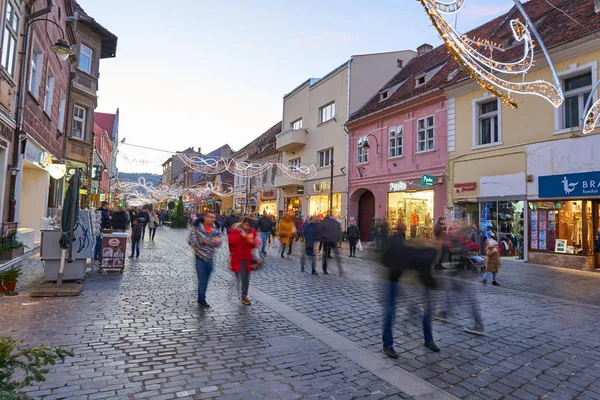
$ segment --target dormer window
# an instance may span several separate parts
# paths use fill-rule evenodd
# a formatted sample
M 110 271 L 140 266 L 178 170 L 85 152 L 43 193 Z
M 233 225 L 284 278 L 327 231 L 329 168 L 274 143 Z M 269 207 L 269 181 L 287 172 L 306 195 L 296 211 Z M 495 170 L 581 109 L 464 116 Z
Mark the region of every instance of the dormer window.
M 387 91 L 380 93 L 380 101 L 384 101 L 384 100 L 388 99 L 389 91 L 385 90 Z
M 426 82 L 426 75 L 423 75 L 423 76 L 416 78 L 416 86 L 420 86 L 425 84 Z

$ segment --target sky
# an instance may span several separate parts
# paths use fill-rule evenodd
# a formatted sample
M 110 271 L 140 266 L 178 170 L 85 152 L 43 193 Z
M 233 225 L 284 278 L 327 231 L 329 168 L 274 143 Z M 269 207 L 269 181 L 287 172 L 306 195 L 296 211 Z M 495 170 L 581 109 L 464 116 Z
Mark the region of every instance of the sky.
M 116 58 L 101 60 L 100 71 L 98 112 L 114 112 L 120 110 L 119 134 L 127 143 L 170 151 L 182 150 L 193 146 L 207 153 L 225 144 L 237 150 L 281 120 L 283 96 L 310 77 L 322 77 L 354 55 L 416 48 L 425 42 L 438 46 L 441 42 L 421 5 L 416 0 L 330 0 L 326 2 L 314 0 L 231 0 L 226 2 L 197 0 L 77 0 L 88 14 L 119 37 Z M 509 10 L 514 4 L 513 0 L 467 0 L 456 21 L 459 31 L 467 31 Z M 120 146 L 119 169 L 126 172 L 161 172 L 160 164 L 169 157 L 168 153 L 138 149 L 130 146 Z

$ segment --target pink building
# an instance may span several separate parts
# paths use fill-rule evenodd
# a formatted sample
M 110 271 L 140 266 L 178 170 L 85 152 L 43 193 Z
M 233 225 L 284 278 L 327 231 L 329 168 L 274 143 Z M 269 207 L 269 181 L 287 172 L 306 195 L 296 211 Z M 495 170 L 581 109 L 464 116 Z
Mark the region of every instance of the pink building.
M 413 59 L 365 105 L 352 115 L 346 126 L 349 133 L 349 217 L 357 220 L 363 241 L 370 241 L 376 222 L 386 219 L 393 228 L 400 219 L 407 225 L 407 238 L 429 238 L 433 236 L 433 227 L 439 216 L 443 216 L 446 203 L 446 175 L 449 121 L 447 111 L 449 105 L 443 90 L 449 75 L 454 74 L 458 67 L 443 46 L 433 49 L 428 44 L 418 48 L 419 55 Z

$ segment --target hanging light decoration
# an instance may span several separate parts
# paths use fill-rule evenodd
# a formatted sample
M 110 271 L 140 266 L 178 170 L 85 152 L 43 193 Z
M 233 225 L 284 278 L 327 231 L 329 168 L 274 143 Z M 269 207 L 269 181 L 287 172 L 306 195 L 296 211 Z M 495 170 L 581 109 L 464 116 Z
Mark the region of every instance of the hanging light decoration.
M 456 62 L 482 87 L 512 107 L 517 108 L 517 101 L 511 97 L 511 93 L 531 94 L 539 96 L 547 100 L 555 107 L 559 107 L 564 101 L 564 96 L 559 79 L 542 41 L 519 0 L 513 0 L 526 21 L 527 25 L 515 19 L 510 22 L 514 39 L 524 44 L 524 54 L 521 59 L 511 63 L 497 62 L 492 57 L 493 49 L 502 50 L 500 46 L 494 44 L 487 39 L 479 39 L 469 38 L 457 32 L 444 18 L 442 14 L 452 14 L 458 12 L 464 4 L 465 0 L 456 0 L 450 3 L 445 3 L 435 0 L 419 0 Z M 543 80 L 537 80 L 530 82 L 525 81 L 526 72 L 533 66 L 534 54 L 533 33 L 546 57 L 553 74 L 554 84 Z M 522 75 L 522 82 L 512 82 L 496 75 L 496 73 L 509 75 L 515 77 Z M 489 57 L 481 53 L 479 49 L 489 50 Z

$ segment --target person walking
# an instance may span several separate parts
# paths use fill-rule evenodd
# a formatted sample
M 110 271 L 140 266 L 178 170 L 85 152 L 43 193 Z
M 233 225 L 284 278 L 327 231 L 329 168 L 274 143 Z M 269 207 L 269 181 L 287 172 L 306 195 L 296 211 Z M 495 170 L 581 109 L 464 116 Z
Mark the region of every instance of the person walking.
M 203 217 L 196 220 L 190 232 L 188 243 L 194 251 L 195 255 L 195 264 L 198 280 L 198 293 L 197 302 L 201 307 L 206 308 L 210 307 L 206 300 L 206 293 L 209 281 L 214 268 L 214 251 L 220 246 L 222 242 L 220 230 L 215 227 L 216 216 L 212 211 L 208 211 Z
M 134 257 L 139 258 L 140 254 L 140 242 L 142 237 L 143 223 L 143 218 L 138 218 L 133 221 L 132 224 L 131 242 L 132 242 L 131 250 L 132 250 L 130 258 Z
M 129 219 L 131 227 L 133 226 L 133 222 L 137 217 L 137 212 L 135 208 L 130 206 L 128 208 Z
M 252 226 L 252 222 L 250 218 L 244 217 L 241 222 L 234 225 L 228 232 L 228 238 L 230 253 L 230 268 L 236 275 L 238 282 L 241 281 L 242 293 L 241 302 L 245 305 L 252 305 L 248 297 L 251 267 L 253 260 L 252 249 L 260 247 L 260 242 L 258 238 L 257 232 Z
M 144 220 L 142 224 L 143 228 L 142 232 L 142 236 L 141 240 L 143 241 L 145 239 L 146 229 L 150 221 L 150 215 L 147 208 L 144 206 L 141 211 L 137 216 L 139 220 L 139 218 L 143 218 Z
M 337 244 L 341 231 L 341 227 L 339 223 L 330 213 L 322 222 L 320 228 L 320 233 L 321 239 L 324 243 L 324 250 L 326 254 L 332 250 L 338 267 L 339 275 L 343 277 L 343 269 Z M 322 256 L 322 264 L 323 274 L 328 274 L 327 267 L 327 256 Z
M 162 228 L 164 227 L 165 213 L 165 211 L 164 210 L 160 210 L 158 213 L 159 221 L 159 227 Z
M 485 272 L 482 280 L 483 284 L 487 284 L 487 279 L 489 275 L 492 275 L 492 285 L 496 286 L 500 286 L 497 281 L 496 277 L 500 267 L 500 256 L 498 246 L 498 242 L 492 239 L 488 239 L 486 245 L 486 253 L 487 257 L 486 266 L 486 272 Z
M 281 246 L 281 258 L 285 258 L 284 254 L 287 246 L 289 247 L 288 255 L 292 254 L 291 253 L 291 244 L 294 238 L 294 225 L 291 216 L 287 213 L 280 222 L 279 224 L 277 233 L 280 240 Z
M 237 215 L 235 210 L 232 210 L 230 214 L 225 220 L 224 225 L 226 230 L 229 231 L 233 226 L 239 222 L 239 219 Z
M 131 225 L 129 213 L 125 210 L 123 206 L 118 206 L 116 211 L 113 212 L 112 223 L 113 229 L 117 232 L 124 232 Z
M 350 225 L 347 230 L 347 235 L 349 243 L 350 253 L 349 257 L 355 257 L 357 245 L 358 241 L 360 237 L 360 233 L 355 221 L 356 220 L 351 220 Z
M 109 208 L 109 202 L 103 201 L 100 208 L 96 210 L 101 213 L 101 229 L 111 229 L 112 224 L 111 223 L 111 218 L 108 210 Z M 101 234 L 96 237 L 96 241 L 94 259 L 99 260 L 101 259 L 102 239 Z
M 260 217 L 257 223 L 258 229 L 260 231 L 261 243 L 261 252 L 264 256 L 267 254 L 266 250 L 266 246 L 270 236 L 273 229 L 273 222 L 271 218 L 267 215 L 267 211 L 264 209 L 262 217 Z
M 445 252 L 447 235 L 446 232 L 446 220 L 444 216 L 440 216 L 437 222 L 434 227 L 434 234 L 436 243 L 438 247 L 438 256 L 435 265 L 435 269 L 441 270 L 445 269 L 442 264 L 443 259 Z
M 424 338 L 424 346 L 434 352 L 440 351 L 433 338 L 431 319 L 431 303 L 429 291 L 437 286 L 430 267 L 438 254 L 434 247 L 422 246 L 406 246 L 406 227 L 401 220 L 397 227 L 397 233 L 388 239 L 388 246 L 384 252 L 383 261 L 384 265 L 389 268 L 382 338 L 383 350 L 385 354 L 392 358 L 398 358 L 399 354 L 395 350 L 393 346 L 393 326 L 395 315 L 396 303 L 398 295 L 398 283 L 405 269 L 415 269 L 424 288 L 424 309 L 422 313 L 422 323 Z
M 314 250 L 315 244 L 318 239 L 319 233 L 319 226 L 314 217 L 309 217 L 306 224 L 305 223 L 303 228 L 305 249 L 301 257 L 301 272 L 304 272 L 305 262 L 306 257 L 309 257 L 310 259 L 312 271 L 312 275 L 318 275 L 316 268 L 316 258 Z
M 160 224 L 159 219 L 157 212 L 151 212 L 149 215 L 149 225 L 148 223 L 149 229 L 149 237 L 153 242 L 156 232 L 156 231 Z

